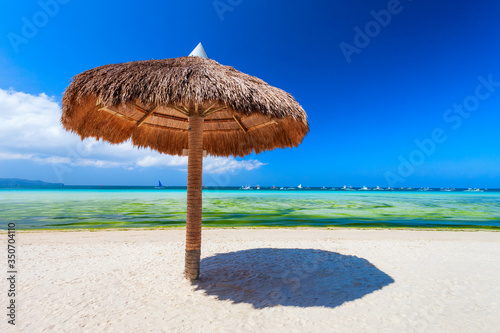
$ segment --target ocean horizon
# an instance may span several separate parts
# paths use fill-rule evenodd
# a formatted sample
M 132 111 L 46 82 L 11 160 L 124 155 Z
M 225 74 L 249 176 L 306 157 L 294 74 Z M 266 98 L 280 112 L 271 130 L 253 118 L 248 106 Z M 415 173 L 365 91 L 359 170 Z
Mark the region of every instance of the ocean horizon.
M 471 189 L 391 189 L 369 190 L 312 187 L 303 189 L 262 187 L 250 190 L 243 190 L 239 187 L 203 187 L 203 226 L 210 227 L 351 227 L 374 228 L 449 228 L 500 229 L 500 189 L 479 190 Z M 8 223 L 15 222 L 17 230 L 58 229 L 76 229 L 178 227 L 184 226 L 186 217 L 186 187 L 118 186 L 63 186 L 59 187 L 14 187 L 0 189 L 0 214 L 1 228 L 6 229 Z

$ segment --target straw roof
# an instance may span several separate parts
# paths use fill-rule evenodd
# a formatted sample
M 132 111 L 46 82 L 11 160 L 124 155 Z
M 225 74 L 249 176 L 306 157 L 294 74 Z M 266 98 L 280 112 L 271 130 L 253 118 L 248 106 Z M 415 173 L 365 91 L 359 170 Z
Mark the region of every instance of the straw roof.
M 166 154 L 181 155 L 188 146 L 189 115 L 198 114 L 204 117 L 203 149 L 213 156 L 243 156 L 253 152 L 257 153 L 272 149 L 298 146 L 309 130 L 306 113 L 291 95 L 257 78 L 240 72 L 231 67 L 221 65 L 213 60 L 196 57 L 183 57 L 170 59 L 142 61 L 102 66 L 84 72 L 75 76 L 64 94 L 62 124 L 68 130 L 79 134 L 82 138 L 93 137 L 117 144 L 131 139 L 133 144 L 140 147 L 148 147 Z

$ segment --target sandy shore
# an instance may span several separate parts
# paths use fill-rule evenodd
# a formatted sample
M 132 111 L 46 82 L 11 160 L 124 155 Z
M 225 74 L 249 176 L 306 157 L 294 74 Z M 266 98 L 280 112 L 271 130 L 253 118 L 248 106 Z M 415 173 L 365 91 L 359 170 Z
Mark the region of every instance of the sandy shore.
M 500 332 L 500 232 L 410 231 L 392 230 L 256 229 L 210 229 L 203 232 L 202 280 L 194 286 L 183 279 L 184 229 L 83 232 L 50 232 L 18 233 L 17 325 L 14 331 L 4 315 L 0 325 L 0 331 L 49 332 Z M 6 302 L 7 280 L 1 278 L 2 299 Z

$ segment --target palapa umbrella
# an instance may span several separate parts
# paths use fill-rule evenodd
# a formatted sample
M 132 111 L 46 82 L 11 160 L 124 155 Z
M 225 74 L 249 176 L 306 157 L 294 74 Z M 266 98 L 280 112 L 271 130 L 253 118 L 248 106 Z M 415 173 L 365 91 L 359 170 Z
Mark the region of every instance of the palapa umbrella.
M 79 134 L 82 139 L 92 137 L 116 144 L 130 140 L 136 146 L 150 148 L 166 154 L 184 156 L 187 151 L 188 167 L 185 274 L 190 280 L 198 279 L 200 262 L 202 206 L 202 173 L 204 152 L 214 156 L 244 156 L 253 152 L 258 153 L 276 148 L 297 147 L 309 130 L 306 113 L 291 95 L 280 89 L 271 86 L 261 80 L 209 59 L 200 43 L 189 56 L 171 59 L 141 61 L 107 65 L 88 70 L 75 76 L 65 92 L 62 104 L 63 111 L 61 120 L 65 129 Z

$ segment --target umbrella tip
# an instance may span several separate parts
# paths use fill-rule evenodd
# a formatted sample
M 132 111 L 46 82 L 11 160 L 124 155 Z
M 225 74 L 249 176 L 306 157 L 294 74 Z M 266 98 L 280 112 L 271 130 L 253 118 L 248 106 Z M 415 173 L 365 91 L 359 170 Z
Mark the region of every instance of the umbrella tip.
M 203 46 L 200 42 L 196 47 L 189 55 L 190 56 L 196 56 L 201 57 L 207 59 L 209 59 L 205 50 Z

